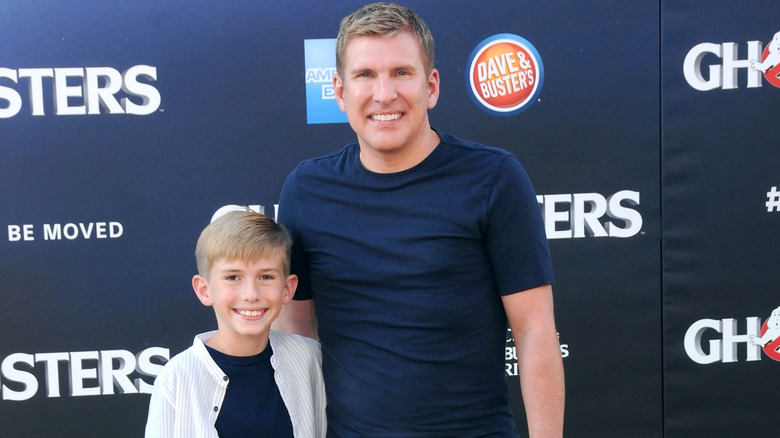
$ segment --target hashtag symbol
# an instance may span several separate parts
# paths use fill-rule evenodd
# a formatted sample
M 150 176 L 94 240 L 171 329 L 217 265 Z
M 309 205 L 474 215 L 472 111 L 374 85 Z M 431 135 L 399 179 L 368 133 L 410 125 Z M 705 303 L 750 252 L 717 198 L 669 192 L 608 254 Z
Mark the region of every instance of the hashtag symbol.
M 767 199 L 766 206 L 768 212 L 774 212 L 780 211 L 780 191 L 778 191 L 776 186 L 773 186 L 769 192 L 767 192 Z

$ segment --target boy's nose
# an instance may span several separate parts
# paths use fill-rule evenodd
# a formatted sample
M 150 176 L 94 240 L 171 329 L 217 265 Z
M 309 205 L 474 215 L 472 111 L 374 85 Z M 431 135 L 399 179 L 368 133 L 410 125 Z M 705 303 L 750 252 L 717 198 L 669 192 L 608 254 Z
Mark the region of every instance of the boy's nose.
M 247 301 L 255 301 L 259 299 L 261 295 L 260 286 L 255 282 L 249 282 L 242 290 L 242 298 Z

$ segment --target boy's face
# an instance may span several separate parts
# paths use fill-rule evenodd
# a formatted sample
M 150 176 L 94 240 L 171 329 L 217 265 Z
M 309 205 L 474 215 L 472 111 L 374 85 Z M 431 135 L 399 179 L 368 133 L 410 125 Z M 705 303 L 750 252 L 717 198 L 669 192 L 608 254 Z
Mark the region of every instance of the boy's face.
M 435 69 L 426 75 L 421 45 L 412 32 L 403 32 L 392 36 L 380 37 L 363 36 L 350 38 L 345 45 L 343 76 L 334 76 L 334 92 L 340 108 L 346 113 L 351 126 L 358 136 L 362 158 L 365 153 L 392 158 L 413 152 L 426 137 L 430 130 L 427 111 L 435 106 L 439 92 L 439 76 Z
M 203 304 L 214 308 L 218 325 L 218 332 L 206 344 L 226 354 L 237 356 L 247 356 L 260 353 L 265 349 L 272 321 L 279 315 L 282 305 L 289 303 L 293 296 L 297 285 L 297 277 L 293 275 L 286 276 L 281 258 L 273 257 L 269 259 L 260 259 L 253 262 L 220 259 L 215 262 L 210 271 L 209 280 L 197 274 L 193 279 L 193 288 Z

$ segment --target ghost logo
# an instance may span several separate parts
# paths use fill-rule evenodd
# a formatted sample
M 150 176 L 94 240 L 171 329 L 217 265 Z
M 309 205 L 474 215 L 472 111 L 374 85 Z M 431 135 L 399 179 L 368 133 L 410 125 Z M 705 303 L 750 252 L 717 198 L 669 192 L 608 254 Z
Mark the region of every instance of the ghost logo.
M 761 330 L 761 336 L 751 336 L 750 339 L 753 344 L 762 347 L 765 354 L 774 360 L 780 361 L 780 306 L 772 311 L 771 316 L 764 323 Z M 777 34 L 775 39 L 778 39 Z
M 780 87 L 780 30 L 774 36 L 771 42 L 764 49 L 761 62 L 755 61 L 751 61 L 751 69 L 762 72 L 767 81 L 776 87 Z

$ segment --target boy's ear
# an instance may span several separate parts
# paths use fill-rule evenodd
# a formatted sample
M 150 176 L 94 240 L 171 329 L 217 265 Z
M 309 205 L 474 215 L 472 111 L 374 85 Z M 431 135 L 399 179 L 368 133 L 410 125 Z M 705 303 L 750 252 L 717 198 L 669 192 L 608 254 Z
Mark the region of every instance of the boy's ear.
M 208 282 L 203 276 L 199 275 L 195 275 L 192 280 L 192 285 L 195 292 L 198 298 L 204 306 L 211 306 L 213 302 L 209 289 Z
M 288 304 L 292 299 L 294 295 L 297 288 L 298 283 L 298 279 L 297 275 L 292 274 L 287 277 L 283 298 L 283 304 Z

